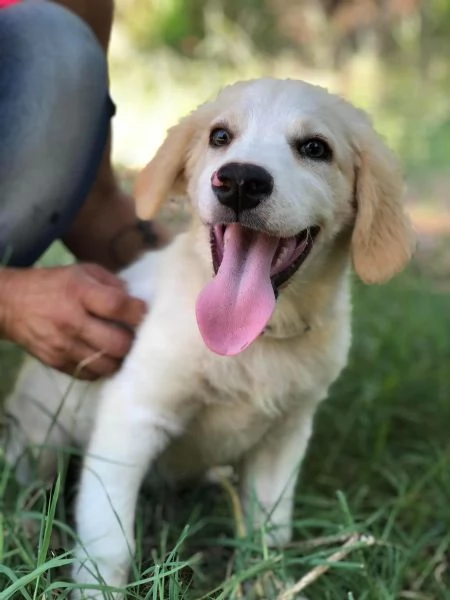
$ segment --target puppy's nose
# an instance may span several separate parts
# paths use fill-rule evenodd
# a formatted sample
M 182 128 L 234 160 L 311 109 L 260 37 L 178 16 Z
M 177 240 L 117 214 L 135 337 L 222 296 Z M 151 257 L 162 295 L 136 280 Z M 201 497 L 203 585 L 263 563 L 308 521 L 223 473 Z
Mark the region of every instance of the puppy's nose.
M 220 203 L 234 210 L 237 214 L 242 211 L 252 209 L 259 205 L 261 201 L 272 193 L 273 187 L 273 178 L 268 171 L 261 167 L 256 165 L 244 163 L 228 163 L 220 168 L 212 177 L 212 188 L 216 196 Z

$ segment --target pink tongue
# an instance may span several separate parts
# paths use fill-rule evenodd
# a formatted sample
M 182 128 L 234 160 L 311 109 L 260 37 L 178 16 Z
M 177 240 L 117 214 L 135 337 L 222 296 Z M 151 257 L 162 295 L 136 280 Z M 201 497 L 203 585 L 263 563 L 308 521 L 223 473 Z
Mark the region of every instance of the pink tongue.
M 227 225 L 224 237 L 223 259 L 216 276 L 202 291 L 197 299 L 196 310 L 197 322 L 204 341 L 210 350 L 221 355 L 236 355 L 247 347 L 261 334 L 275 309 L 276 301 L 270 278 L 271 266 L 280 239 L 249 230 L 237 224 Z

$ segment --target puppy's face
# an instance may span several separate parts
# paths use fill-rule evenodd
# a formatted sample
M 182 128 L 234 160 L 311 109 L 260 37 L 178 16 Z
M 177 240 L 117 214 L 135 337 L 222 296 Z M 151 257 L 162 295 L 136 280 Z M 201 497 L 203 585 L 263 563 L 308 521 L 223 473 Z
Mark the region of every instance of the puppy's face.
M 257 80 L 238 84 L 224 90 L 214 102 L 204 105 L 171 131 L 165 143 L 145 172 L 138 188 L 138 197 L 153 194 L 154 203 L 160 202 L 176 179 L 184 184 L 197 214 L 211 238 L 212 280 L 199 297 L 196 314 L 207 345 L 224 354 L 236 354 L 258 336 L 273 312 L 277 295 L 302 269 L 306 269 L 325 248 L 329 250 L 337 236 L 353 227 L 352 252 L 356 271 L 368 282 L 386 280 L 408 260 L 412 249 L 409 225 L 401 207 L 402 180 L 395 160 L 373 130 L 367 118 L 350 104 L 320 88 L 298 81 Z
M 237 222 L 246 227 L 288 240 L 292 237 L 303 239 L 308 229 L 311 236 L 319 235 L 330 238 L 351 220 L 354 210 L 352 203 L 354 179 L 354 157 L 352 149 L 351 131 L 346 127 L 339 110 L 339 100 L 317 88 L 298 82 L 284 82 L 259 80 L 240 89 L 227 89 L 218 100 L 216 113 L 195 141 L 188 164 L 188 191 L 203 222 L 212 227 Z

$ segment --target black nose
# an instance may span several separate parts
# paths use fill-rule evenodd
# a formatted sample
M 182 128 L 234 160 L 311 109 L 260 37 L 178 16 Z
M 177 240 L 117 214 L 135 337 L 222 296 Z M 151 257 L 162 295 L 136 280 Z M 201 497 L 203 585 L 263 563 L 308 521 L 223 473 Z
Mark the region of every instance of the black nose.
M 237 214 L 244 210 L 252 209 L 259 205 L 261 201 L 272 193 L 273 187 L 273 178 L 268 171 L 261 167 L 256 165 L 243 163 L 228 163 L 220 168 L 213 176 L 212 181 L 212 188 L 220 203 L 234 210 Z

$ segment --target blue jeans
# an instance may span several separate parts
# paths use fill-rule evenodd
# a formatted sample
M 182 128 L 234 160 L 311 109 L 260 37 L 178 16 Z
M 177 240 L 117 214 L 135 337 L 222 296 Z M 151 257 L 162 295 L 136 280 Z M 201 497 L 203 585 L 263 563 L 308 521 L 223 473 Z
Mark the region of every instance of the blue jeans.
M 76 16 L 67 10 L 50 2 L 26 0 L 22 3 L 0 10 L 0 264 L 12 266 L 29 266 L 39 258 L 54 240 L 64 235 L 83 204 L 95 180 L 105 149 L 114 108 L 109 96 L 106 58 L 92 31 Z

